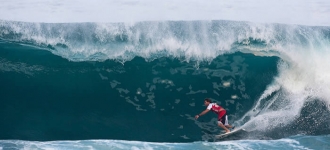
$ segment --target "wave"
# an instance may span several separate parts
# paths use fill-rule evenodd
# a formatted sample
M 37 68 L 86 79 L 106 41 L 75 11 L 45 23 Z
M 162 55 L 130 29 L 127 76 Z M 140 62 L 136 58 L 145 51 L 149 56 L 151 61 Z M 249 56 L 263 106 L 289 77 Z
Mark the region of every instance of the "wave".
M 255 101 L 254 107 L 239 119 L 235 124 L 241 125 L 250 131 L 267 131 L 282 127 L 286 128 L 295 122 L 319 122 L 314 126 L 310 126 L 305 129 L 311 130 L 319 126 L 326 130 L 325 134 L 329 133 L 329 127 L 325 126 L 329 119 L 321 119 L 317 117 L 310 120 L 311 112 L 306 115 L 301 113 L 307 110 L 311 110 L 320 114 L 329 113 L 330 99 L 330 58 L 330 27 L 315 27 L 295 25 L 273 24 L 261 24 L 246 22 L 224 21 L 176 21 L 125 23 L 32 23 L 5 21 L 0 21 L 0 38 L 4 41 L 35 46 L 74 62 L 101 61 L 112 59 L 123 63 L 128 62 L 137 57 L 141 57 L 148 61 L 150 61 L 164 57 L 175 58 L 182 61 L 207 62 L 212 62 L 216 57 L 237 52 L 249 53 L 258 56 L 276 56 L 282 60 L 277 64 L 278 73 L 267 87 Z M 321 101 L 321 104 L 314 104 L 313 101 Z

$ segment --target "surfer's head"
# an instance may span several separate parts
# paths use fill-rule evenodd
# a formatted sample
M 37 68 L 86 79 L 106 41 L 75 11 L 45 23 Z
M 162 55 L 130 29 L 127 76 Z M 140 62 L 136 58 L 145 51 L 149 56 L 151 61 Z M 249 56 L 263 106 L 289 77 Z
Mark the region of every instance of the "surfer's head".
M 205 99 L 204 100 L 204 105 L 207 106 L 211 103 L 212 103 L 211 99 L 207 98 Z

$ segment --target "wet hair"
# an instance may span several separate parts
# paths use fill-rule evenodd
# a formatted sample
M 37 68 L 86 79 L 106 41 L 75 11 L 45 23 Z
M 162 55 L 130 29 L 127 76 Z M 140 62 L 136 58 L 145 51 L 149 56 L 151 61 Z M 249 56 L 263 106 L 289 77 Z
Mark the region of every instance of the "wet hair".
M 211 103 L 212 103 L 211 99 L 207 98 L 205 98 L 204 101 Z

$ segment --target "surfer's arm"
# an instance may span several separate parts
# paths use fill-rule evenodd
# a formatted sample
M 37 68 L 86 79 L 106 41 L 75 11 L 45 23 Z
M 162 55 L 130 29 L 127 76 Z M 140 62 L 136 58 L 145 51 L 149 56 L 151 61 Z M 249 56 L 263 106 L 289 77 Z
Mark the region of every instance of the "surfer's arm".
M 199 114 L 195 116 L 195 120 L 196 119 L 210 111 L 211 110 L 207 109 L 203 111 Z

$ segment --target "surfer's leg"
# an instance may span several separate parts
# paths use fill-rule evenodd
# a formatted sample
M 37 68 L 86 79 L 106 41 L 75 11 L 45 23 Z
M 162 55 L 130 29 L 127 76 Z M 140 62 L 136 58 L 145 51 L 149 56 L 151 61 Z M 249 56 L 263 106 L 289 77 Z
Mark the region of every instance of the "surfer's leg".
M 229 133 L 231 131 L 227 128 L 226 127 L 221 121 L 218 121 L 218 126 L 222 128 L 227 132 L 225 133 Z
M 227 132 L 225 133 L 229 133 L 231 131 L 226 127 L 227 123 L 226 125 L 226 119 L 225 121 L 226 117 L 225 113 L 222 114 L 221 114 L 217 117 L 219 117 L 218 120 L 218 126 L 222 128 Z
M 226 117 L 226 114 L 225 116 L 226 112 L 225 110 L 221 111 L 220 111 L 218 115 L 218 126 L 222 128 L 227 132 L 225 133 L 229 133 L 230 131 L 226 126 L 226 119 L 225 121 Z M 228 121 L 227 122 L 228 124 Z
M 228 122 L 228 117 L 225 112 L 221 117 L 222 124 L 223 123 L 226 127 L 227 128 L 231 128 L 229 129 L 233 128 Z

